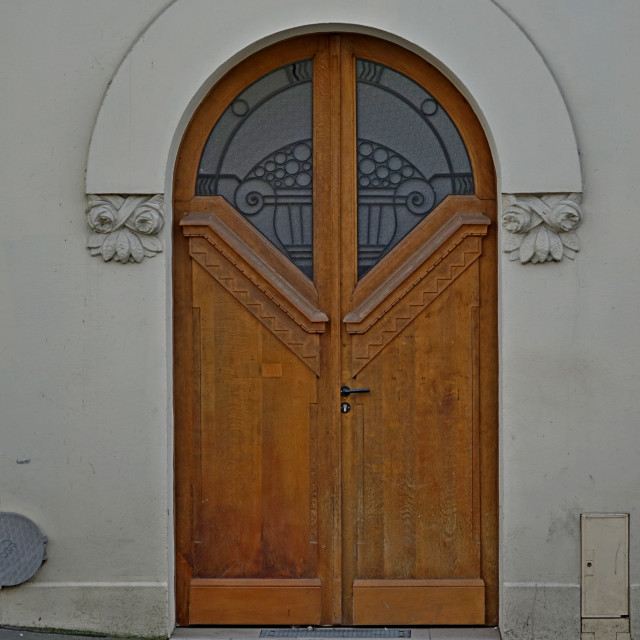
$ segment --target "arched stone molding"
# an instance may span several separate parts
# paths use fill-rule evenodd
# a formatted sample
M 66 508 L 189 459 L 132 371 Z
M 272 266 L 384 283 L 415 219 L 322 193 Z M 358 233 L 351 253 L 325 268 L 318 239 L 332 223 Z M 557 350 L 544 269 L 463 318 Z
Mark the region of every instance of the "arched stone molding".
M 209 0 L 176 0 L 153 22 L 124 59 L 106 93 L 98 115 L 89 150 L 86 183 L 87 194 L 129 194 L 164 193 L 172 172 L 176 147 L 191 115 L 210 87 L 239 60 L 274 41 L 305 32 L 356 30 L 389 38 L 417 52 L 443 71 L 469 99 L 483 123 L 492 147 L 498 172 L 499 188 L 504 194 L 577 193 L 582 191 L 580 166 L 576 142 L 568 111 L 552 75 L 534 46 L 519 28 L 492 0 L 475 0 L 462 3 L 445 0 L 406 0 L 400 5 L 383 0 L 325 0 L 321 3 L 305 0 L 292 3 L 287 0 L 216 2 Z

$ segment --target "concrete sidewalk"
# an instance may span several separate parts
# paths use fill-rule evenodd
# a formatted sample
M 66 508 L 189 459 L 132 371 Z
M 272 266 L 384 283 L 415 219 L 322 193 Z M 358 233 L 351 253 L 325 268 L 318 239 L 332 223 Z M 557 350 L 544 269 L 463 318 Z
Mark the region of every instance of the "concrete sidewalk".
M 19 629 L 0 627 L 0 640 L 121 640 L 123 639 L 111 636 L 102 636 L 93 634 L 89 635 L 56 633 L 34 631 L 30 631 Z
M 500 640 L 501 636 L 497 628 L 433 628 L 411 628 L 412 640 Z M 193 627 L 189 628 L 177 628 L 171 636 L 171 640 L 257 640 L 260 635 L 261 628 L 220 628 Z M 123 640 L 122 637 L 109 636 L 55 633 L 49 632 L 32 631 L 10 628 L 0 628 L 0 640 Z M 296 638 L 302 640 L 309 640 L 313 637 L 311 633 L 305 633 L 306 627 L 301 627 Z M 365 636 L 359 640 L 368 640 Z

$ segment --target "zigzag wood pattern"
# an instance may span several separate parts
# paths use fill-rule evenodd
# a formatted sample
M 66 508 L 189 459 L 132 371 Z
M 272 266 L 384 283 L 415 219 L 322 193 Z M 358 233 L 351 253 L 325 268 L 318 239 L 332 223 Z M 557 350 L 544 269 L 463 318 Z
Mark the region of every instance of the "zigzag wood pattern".
M 480 236 L 468 235 L 454 245 L 441 262 L 435 264 L 416 280 L 395 304 L 395 312 L 386 312 L 382 319 L 376 321 L 363 333 L 354 333 L 353 340 L 352 372 L 354 376 L 365 367 L 369 362 L 425 309 L 473 263 L 480 257 L 482 249 Z
M 199 238 L 190 238 L 190 254 L 194 259 L 251 313 L 317 375 L 319 374 L 319 339 L 317 334 L 306 333 L 292 320 L 279 309 L 253 282 L 225 257 L 206 241 Z

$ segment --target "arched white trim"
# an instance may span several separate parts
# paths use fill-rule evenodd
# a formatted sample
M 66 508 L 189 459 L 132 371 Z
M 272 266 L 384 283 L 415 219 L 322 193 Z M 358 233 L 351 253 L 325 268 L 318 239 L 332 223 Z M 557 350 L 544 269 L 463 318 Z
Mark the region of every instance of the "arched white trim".
M 86 181 L 86 193 L 115 194 L 163 193 L 174 161 L 172 154 L 192 113 L 212 85 L 239 60 L 274 41 L 305 32 L 349 30 L 382 35 L 416 51 L 443 71 L 471 101 L 492 145 L 498 171 L 499 189 L 505 193 L 543 193 L 583 191 L 577 146 L 568 111 L 557 86 L 541 56 L 517 25 L 490 0 L 405 0 L 400 4 L 385 0 L 296 0 L 213 2 L 209 0 L 176 0 L 155 20 L 128 53 L 107 90 L 94 129 L 89 150 Z

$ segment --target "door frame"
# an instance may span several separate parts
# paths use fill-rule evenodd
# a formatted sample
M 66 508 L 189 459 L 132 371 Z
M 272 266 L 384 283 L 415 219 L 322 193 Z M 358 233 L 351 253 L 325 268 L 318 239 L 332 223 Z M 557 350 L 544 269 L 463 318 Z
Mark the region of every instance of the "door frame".
M 188 315 L 191 296 L 189 270 L 190 258 L 179 222 L 185 212 L 191 187 L 181 185 L 177 169 L 174 180 L 173 230 L 174 334 L 175 461 L 177 477 L 175 492 L 176 512 L 176 554 L 177 606 L 179 622 L 186 623 L 189 574 L 188 547 L 193 537 L 193 499 L 186 491 L 192 484 L 188 461 L 194 435 L 190 430 L 195 410 L 191 400 L 191 366 L 192 340 Z M 496 375 L 480 370 L 486 393 L 480 399 L 480 412 L 491 417 L 481 420 L 480 474 L 482 479 L 480 496 L 476 499 L 481 503 L 482 573 L 486 583 L 486 625 L 498 625 L 498 520 L 497 333 L 497 231 L 484 240 L 484 250 L 489 256 L 484 262 L 482 282 L 490 282 L 494 304 L 482 311 L 481 322 L 493 328 L 482 336 L 488 339 L 482 346 L 486 361 L 490 361 Z M 434 83 L 439 87 L 434 93 L 461 129 L 476 177 L 476 193 L 495 230 L 497 225 L 495 172 L 490 148 L 480 123 L 465 99 L 443 75 L 413 53 L 388 42 L 368 36 L 355 35 L 353 39 L 358 42 L 367 57 L 382 60 L 395 54 L 402 60 L 404 71 L 410 75 L 411 64 L 417 65 L 426 79 L 421 83 L 433 91 Z M 273 67 L 262 59 L 263 53 L 283 57 L 290 47 L 304 49 L 304 36 L 284 40 L 249 57 L 227 74 L 213 89 L 225 105 L 237 92 L 236 76 L 250 69 L 250 76 L 258 77 Z M 199 156 L 194 155 L 209 135 L 202 120 L 210 127 L 225 108 L 206 98 L 195 120 L 183 138 L 185 145 L 178 154 L 176 166 L 187 167 L 185 175 L 194 175 Z M 340 573 L 345 551 L 341 520 L 342 506 L 337 506 L 330 526 L 333 550 L 331 562 L 333 579 Z M 339 624 L 345 607 L 334 604 L 336 593 L 324 607 L 333 623 Z M 319 197 L 331 206 L 322 209 L 339 210 L 346 205 L 325 187 Z M 339 180 L 339 172 L 350 171 L 348 152 L 331 170 L 333 180 Z M 344 131 L 355 133 L 352 113 L 343 110 L 339 120 Z M 341 480 L 334 476 L 331 502 L 341 504 Z M 336 435 L 340 429 L 338 413 L 331 421 L 330 431 Z M 339 438 L 334 435 L 335 444 L 334 459 L 340 459 Z M 332 110 L 340 110 L 339 96 L 331 98 Z M 331 131 L 330 136 L 337 135 L 325 122 L 313 125 Z M 339 138 L 333 141 L 335 148 L 344 148 Z M 327 53 L 339 63 L 331 46 Z M 344 96 L 355 89 L 342 87 Z M 341 599 L 346 598 L 347 589 L 343 587 Z M 343 316 L 340 311 L 334 310 L 333 316 Z

